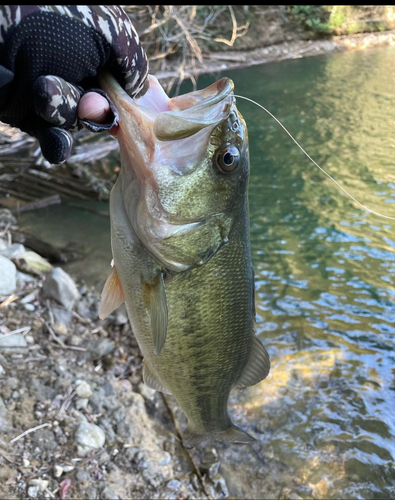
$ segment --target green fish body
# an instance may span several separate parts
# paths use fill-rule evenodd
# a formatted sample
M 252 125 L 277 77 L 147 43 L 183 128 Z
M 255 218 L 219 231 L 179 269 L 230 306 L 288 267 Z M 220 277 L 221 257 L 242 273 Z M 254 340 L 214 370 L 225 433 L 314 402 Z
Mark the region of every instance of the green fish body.
M 144 358 L 144 381 L 149 387 L 173 395 L 188 418 L 188 426 L 183 437 L 184 446 L 194 446 L 202 442 L 249 442 L 254 439 L 232 424 L 228 414 L 227 403 L 231 389 L 236 386 L 243 387 L 256 384 L 267 376 L 270 366 L 268 354 L 255 335 L 254 280 L 249 239 L 249 224 L 247 195 L 249 171 L 248 143 L 246 126 L 234 103 L 233 82 L 223 79 L 204 90 L 187 94 L 171 100 L 161 93 L 153 105 L 150 97 L 133 102 L 111 77 L 105 77 L 102 87 L 108 92 L 120 114 L 118 137 L 121 149 L 122 169 L 110 198 L 111 236 L 114 266 L 103 291 L 100 316 L 105 317 L 125 300 L 130 321 Z M 152 93 L 157 92 L 159 84 L 151 77 Z

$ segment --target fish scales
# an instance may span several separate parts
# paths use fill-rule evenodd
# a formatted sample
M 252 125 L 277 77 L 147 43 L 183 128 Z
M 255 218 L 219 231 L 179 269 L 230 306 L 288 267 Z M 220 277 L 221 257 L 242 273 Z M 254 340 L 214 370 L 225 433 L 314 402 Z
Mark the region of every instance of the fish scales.
M 122 169 L 111 194 L 110 205 L 113 256 L 115 265 L 102 293 L 101 318 L 107 315 L 125 300 L 130 321 L 144 358 L 144 381 L 153 388 L 173 394 L 189 421 L 183 438 L 185 446 L 194 446 L 203 441 L 251 442 L 253 438 L 233 425 L 228 414 L 227 404 L 231 389 L 236 386 L 253 385 L 266 377 L 270 366 L 268 355 L 254 332 L 254 289 L 250 247 L 247 193 L 249 169 L 248 143 L 246 126 L 234 103 L 231 82 L 225 79 L 203 91 L 189 94 L 167 104 L 155 113 L 128 101 L 115 81 L 108 78 L 101 84 L 110 95 L 120 113 L 120 129 L 118 135 L 121 149 Z M 181 99 L 190 100 L 193 105 L 185 107 Z

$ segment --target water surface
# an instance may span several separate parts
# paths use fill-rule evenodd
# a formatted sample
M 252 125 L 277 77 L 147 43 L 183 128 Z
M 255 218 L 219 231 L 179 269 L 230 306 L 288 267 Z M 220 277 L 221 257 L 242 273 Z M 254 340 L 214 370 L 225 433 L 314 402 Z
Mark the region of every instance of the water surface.
M 257 445 L 224 448 L 221 452 L 222 468 L 233 495 L 254 498 L 286 497 L 291 492 L 305 498 L 395 498 L 395 287 L 395 224 L 360 209 L 312 165 L 278 125 L 265 113 L 247 102 L 238 100 L 238 106 L 248 125 L 251 160 L 250 202 L 252 255 L 256 277 L 257 330 L 272 359 L 272 370 L 265 382 L 232 395 L 231 412 L 238 424 L 257 438 Z M 236 93 L 257 100 L 277 116 L 313 158 L 362 203 L 382 213 L 395 216 L 395 48 L 350 52 L 269 64 L 223 73 L 234 80 Z M 108 220 L 83 212 L 54 206 L 46 211 L 23 215 L 21 222 L 35 226 L 37 234 L 52 234 L 52 240 L 83 239 L 91 250 L 89 260 L 72 266 L 71 270 L 92 283 L 99 284 L 105 279 L 110 259 Z M 206 77 L 199 79 L 199 89 L 209 85 L 217 78 Z

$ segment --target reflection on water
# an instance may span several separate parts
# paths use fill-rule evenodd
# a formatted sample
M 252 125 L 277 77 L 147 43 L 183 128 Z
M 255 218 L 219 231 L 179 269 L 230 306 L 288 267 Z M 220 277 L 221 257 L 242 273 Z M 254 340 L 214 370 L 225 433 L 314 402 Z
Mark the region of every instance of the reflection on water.
M 231 408 L 234 420 L 258 439 L 255 445 L 223 448 L 221 452 L 222 470 L 234 495 L 252 498 L 285 497 L 290 491 L 304 498 L 372 498 L 395 497 L 395 287 L 395 223 L 363 212 L 311 164 L 284 132 L 266 113 L 240 99 L 237 105 L 245 118 L 249 129 L 251 161 L 250 204 L 252 249 L 256 278 L 256 298 L 258 334 L 271 355 L 272 369 L 267 381 L 232 395 Z M 280 119 L 311 156 L 362 203 L 382 213 L 395 216 L 395 86 L 394 48 L 344 53 L 266 65 L 227 73 L 234 80 L 237 93 L 259 101 Z M 92 246 L 91 266 L 99 247 L 108 252 L 108 223 L 87 213 L 91 232 L 93 224 L 97 224 L 97 239 Z M 69 229 L 76 237 L 89 231 L 80 220 Z M 200 78 L 199 89 L 212 82 L 214 78 Z M 54 207 L 47 214 L 59 209 Z

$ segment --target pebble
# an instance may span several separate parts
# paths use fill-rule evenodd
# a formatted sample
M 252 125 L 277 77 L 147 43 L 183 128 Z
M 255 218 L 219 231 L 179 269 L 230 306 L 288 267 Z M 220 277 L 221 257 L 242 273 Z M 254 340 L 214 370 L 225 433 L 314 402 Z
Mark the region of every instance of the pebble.
M 145 383 L 142 382 L 138 384 L 138 390 L 143 397 L 148 400 L 153 400 L 155 396 L 156 391 L 153 389 L 147 386 Z
M 80 346 L 83 342 L 83 338 L 79 337 L 81 336 L 75 335 L 74 334 L 70 336 L 67 341 L 68 345 L 70 345 L 76 347 Z
M 86 410 L 89 400 L 88 398 L 79 398 L 76 402 L 76 409 L 79 410 Z
M 63 473 L 64 472 L 64 468 L 62 466 L 58 465 L 54 465 L 53 470 L 53 474 L 55 478 L 59 478 Z
M 175 479 L 171 479 L 166 485 L 167 488 L 173 491 L 181 490 L 182 484 L 179 480 Z
M 50 272 L 53 266 L 45 259 L 35 252 L 31 251 L 26 251 L 23 256 L 18 259 L 18 267 L 22 268 L 25 272 L 37 275 L 42 275 Z
M 33 304 L 29 303 L 28 303 L 24 305 L 25 310 L 29 311 L 27 312 L 31 312 L 35 311 L 35 306 Z
M 20 303 L 25 304 L 31 303 L 32 302 L 36 300 L 38 292 L 39 291 L 35 290 L 24 297 L 20 300 Z
M 0 338 L 0 351 L 1 351 L 7 354 L 14 353 L 24 353 L 27 351 L 23 348 L 27 348 L 27 343 L 25 337 L 19 334 L 9 335 L 7 334 Z
M 77 395 L 81 398 L 85 398 L 89 399 L 92 396 L 93 392 L 90 385 L 85 381 L 76 381 L 77 386 L 76 391 Z
M 62 323 L 67 326 L 69 326 L 72 321 L 72 312 L 60 307 L 54 306 L 52 307 L 52 311 L 54 318 L 54 322 L 57 323 L 57 322 Z
M 0 376 L 4 374 L 5 372 L 5 371 L 2 365 L 0 365 Z
M 79 445 L 78 451 L 80 456 L 83 456 L 89 452 L 93 449 L 97 449 L 103 447 L 105 440 L 105 434 L 103 430 L 98 426 L 94 424 L 90 423 L 86 421 L 82 421 L 77 430 L 75 434 L 74 439 Z
M 35 486 L 37 487 L 39 492 L 43 492 L 44 491 L 48 488 L 49 482 L 50 481 L 39 478 L 34 478 L 36 479 L 31 479 L 29 482 L 29 486 Z
M 66 473 L 73 471 L 75 468 L 75 466 L 73 465 L 64 465 L 63 467 L 63 471 Z
M 62 322 L 55 322 L 53 325 L 53 329 L 56 334 L 59 335 L 66 335 L 68 331 L 67 326 Z
M 7 295 L 11 294 L 15 291 L 16 287 L 16 272 L 17 272 L 15 264 L 5 257 L 0 254 L 0 295 Z
M 28 489 L 28 496 L 31 498 L 37 498 L 39 491 L 38 487 L 36 486 L 30 486 Z
M 43 291 L 47 296 L 56 300 L 66 308 L 66 309 L 71 310 L 75 304 L 81 297 L 75 284 L 72 278 L 60 267 L 55 267 L 48 275 L 43 285 Z
M 26 251 L 26 250 L 23 244 L 18 243 L 14 243 L 10 245 L 10 246 L 3 250 L 0 250 L 0 253 L 5 257 L 6 257 L 11 260 L 21 258 Z
M 105 356 L 109 354 L 115 350 L 115 343 L 105 338 L 101 338 L 91 342 L 89 346 L 89 352 L 91 359 L 95 360 Z

